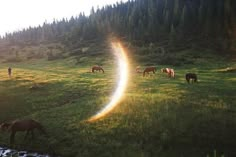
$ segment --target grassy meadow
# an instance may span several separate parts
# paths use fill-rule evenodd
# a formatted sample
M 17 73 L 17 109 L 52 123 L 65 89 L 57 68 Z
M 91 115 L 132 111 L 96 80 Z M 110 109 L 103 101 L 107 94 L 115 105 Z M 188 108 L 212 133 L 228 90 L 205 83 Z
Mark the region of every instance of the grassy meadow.
M 212 156 L 215 150 L 218 156 L 223 155 L 227 157 L 236 156 L 235 146 L 236 130 L 236 72 L 226 72 L 226 67 L 235 67 L 236 63 L 213 56 L 209 56 L 209 60 L 199 57 L 194 64 L 183 64 L 178 66 L 162 65 L 155 65 L 158 70 L 155 74 L 145 77 L 135 72 L 135 68 L 138 64 L 143 68 L 148 64 L 144 62 L 136 63 L 131 57 L 129 84 L 122 100 L 112 112 L 104 118 L 91 123 L 85 121 L 93 115 L 107 103 L 116 86 L 116 63 L 112 57 L 108 59 L 102 57 L 96 59 L 105 60 L 102 65 L 106 73 L 91 73 L 90 67 L 94 64 L 93 59 L 81 59 L 79 63 L 72 57 L 50 61 L 43 58 L 16 63 L 0 63 L 0 122 L 29 118 L 35 119 L 42 123 L 49 135 L 48 138 L 39 135 L 37 131 L 35 140 L 23 140 L 24 133 L 16 133 L 15 147 L 19 149 L 25 149 L 51 153 L 65 157 L 87 156 L 120 157 L 143 157 L 152 156 L 171 157 L 175 156 L 182 157 L 201 157 Z M 198 74 L 199 82 L 195 84 L 186 84 L 185 77 L 186 72 L 194 72 Z M 176 79 L 169 79 L 166 74 L 161 74 L 160 69 L 166 67 L 175 68 Z M 9 132 L 0 132 L 0 145 L 9 145 Z M 7 71 L 8 66 L 12 67 L 12 77 L 8 78 Z

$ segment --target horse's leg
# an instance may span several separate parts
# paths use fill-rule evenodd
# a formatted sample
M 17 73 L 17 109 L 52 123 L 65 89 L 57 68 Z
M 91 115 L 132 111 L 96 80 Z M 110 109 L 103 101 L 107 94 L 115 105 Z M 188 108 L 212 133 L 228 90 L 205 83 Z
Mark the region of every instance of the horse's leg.
M 29 131 L 28 129 L 25 135 L 24 140 L 26 139 L 29 133 Z
M 33 131 L 35 130 L 31 130 L 31 135 L 33 140 L 34 138 L 34 132 Z
M 13 145 L 14 143 L 14 139 L 16 132 L 14 131 L 12 131 L 10 137 L 10 145 Z
M 190 81 L 189 78 L 186 78 L 186 79 L 189 85 L 190 82 L 188 81 Z

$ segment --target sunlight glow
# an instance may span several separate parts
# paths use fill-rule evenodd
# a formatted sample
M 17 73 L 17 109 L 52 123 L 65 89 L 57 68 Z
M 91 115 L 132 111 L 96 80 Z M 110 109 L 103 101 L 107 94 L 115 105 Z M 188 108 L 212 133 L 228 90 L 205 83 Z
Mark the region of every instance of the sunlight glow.
M 116 90 L 115 91 L 111 98 L 110 102 L 102 109 L 96 114 L 89 119 L 88 121 L 94 121 L 99 119 L 103 117 L 112 111 L 119 103 L 126 89 L 127 84 L 128 80 L 128 72 L 129 74 L 128 65 L 128 60 L 125 52 L 122 46 L 119 42 L 113 42 L 112 44 L 112 48 L 116 57 L 118 61 L 119 75 L 119 79 Z

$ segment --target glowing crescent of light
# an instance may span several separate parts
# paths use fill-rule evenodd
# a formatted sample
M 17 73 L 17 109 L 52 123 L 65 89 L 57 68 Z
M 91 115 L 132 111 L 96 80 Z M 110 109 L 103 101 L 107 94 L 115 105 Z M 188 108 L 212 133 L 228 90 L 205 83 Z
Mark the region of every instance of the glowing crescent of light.
M 113 42 L 112 44 L 112 48 L 116 57 L 118 61 L 119 69 L 119 79 L 116 90 L 115 91 L 111 98 L 110 102 L 96 114 L 89 119 L 88 121 L 94 121 L 99 119 L 103 117 L 113 110 L 117 105 L 120 101 L 126 88 L 128 80 L 128 60 L 125 52 L 122 46 L 119 42 Z

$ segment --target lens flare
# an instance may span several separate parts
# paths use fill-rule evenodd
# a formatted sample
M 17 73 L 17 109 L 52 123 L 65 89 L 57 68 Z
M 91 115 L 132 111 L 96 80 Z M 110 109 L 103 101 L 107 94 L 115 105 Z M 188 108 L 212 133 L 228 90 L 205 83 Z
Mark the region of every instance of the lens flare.
M 125 52 L 122 46 L 119 42 L 113 42 L 112 44 L 112 48 L 115 55 L 117 59 L 118 63 L 119 77 L 117 87 L 114 93 L 111 98 L 110 102 L 96 114 L 89 119 L 88 121 L 94 121 L 99 119 L 103 117 L 112 111 L 119 103 L 122 97 L 124 92 L 125 92 L 128 80 L 128 60 Z

